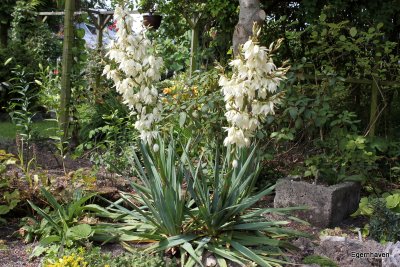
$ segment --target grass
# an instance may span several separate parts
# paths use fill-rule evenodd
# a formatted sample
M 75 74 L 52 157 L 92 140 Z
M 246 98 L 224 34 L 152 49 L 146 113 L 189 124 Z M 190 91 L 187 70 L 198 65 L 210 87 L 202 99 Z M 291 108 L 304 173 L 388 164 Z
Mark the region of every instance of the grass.
M 54 121 L 41 121 L 39 122 L 35 122 L 32 127 L 34 132 L 34 135 L 39 137 L 46 138 L 56 135 L 56 129 L 54 128 L 58 127 L 56 122 Z M 0 122 L 0 141 L 8 141 L 13 140 L 15 139 L 17 130 L 15 125 L 10 122 Z

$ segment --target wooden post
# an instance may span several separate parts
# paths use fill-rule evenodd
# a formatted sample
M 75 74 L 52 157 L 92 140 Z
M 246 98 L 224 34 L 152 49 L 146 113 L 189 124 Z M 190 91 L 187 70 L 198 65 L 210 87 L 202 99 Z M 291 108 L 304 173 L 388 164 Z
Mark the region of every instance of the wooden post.
M 101 28 L 102 22 L 102 18 L 103 18 L 101 14 L 98 14 L 97 17 L 96 33 L 97 35 L 97 53 L 100 54 L 101 54 L 101 52 L 103 44 L 103 29 Z M 95 89 L 94 87 L 95 93 L 95 98 L 97 94 L 98 89 L 99 91 L 101 78 L 101 73 L 97 73 L 95 79 Z
M 68 136 L 69 120 L 69 113 L 71 93 L 71 81 L 72 57 L 72 50 L 74 37 L 73 20 L 74 18 L 75 0 L 66 0 L 65 5 L 64 30 L 63 50 L 62 61 L 62 74 L 61 83 L 60 106 L 60 129 L 63 130 L 64 138 L 65 140 Z
M 102 46 L 103 38 L 103 30 L 101 28 L 97 27 L 96 26 L 97 30 L 96 28 L 97 40 L 97 49 L 100 50 L 101 50 Z M 102 23 L 102 16 L 99 14 L 97 17 L 97 25 L 101 25 Z
M 10 26 L 10 22 L 8 21 L 5 23 L 0 22 L 0 47 L 5 48 L 7 48 L 8 42 L 8 31 Z
M 96 48 L 97 46 L 97 51 L 100 55 L 103 45 L 103 31 L 107 24 L 109 22 L 113 15 L 113 11 L 101 11 L 93 9 L 88 9 L 88 13 L 92 21 L 96 28 L 96 33 L 97 41 Z M 100 87 L 101 75 L 102 74 L 98 73 L 95 78 L 95 95 L 98 88 Z M 93 15 L 96 14 L 97 16 Z

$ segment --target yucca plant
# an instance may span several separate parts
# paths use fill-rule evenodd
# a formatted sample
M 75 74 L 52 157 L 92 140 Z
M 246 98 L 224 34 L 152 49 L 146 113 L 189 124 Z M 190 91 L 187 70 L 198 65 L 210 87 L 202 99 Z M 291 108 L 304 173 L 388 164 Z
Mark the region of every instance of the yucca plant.
M 121 192 L 121 199 L 113 203 L 105 210 L 100 210 L 98 206 L 90 208 L 100 216 L 123 222 L 123 225 L 108 224 L 104 224 L 96 230 L 96 237 L 103 241 L 117 237 L 128 250 L 132 250 L 127 242 L 157 243 L 158 244 L 167 238 L 172 237 L 179 241 L 184 240 L 190 241 L 196 238 L 189 229 L 191 224 L 192 219 L 190 215 L 193 203 L 187 191 L 183 189 L 185 168 L 182 160 L 180 160 L 175 151 L 176 144 L 173 140 L 166 146 L 161 138 L 152 149 L 142 143 L 140 147 L 142 158 L 133 152 L 133 158 L 136 174 L 139 179 L 131 183 L 137 194 L 132 194 Z M 101 230 L 105 227 L 114 228 L 111 235 Z M 122 205 L 123 201 L 133 209 L 131 211 Z M 175 241 L 165 248 L 175 248 Z
M 274 185 L 257 192 L 255 190 L 255 186 L 260 170 L 255 145 L 254 149 L 244 148 L 235 150 L 228 147 L 222 159 L 218 149 L 214 157 L 210 156 L 206 157 L 207 166 L 214 166 L 210 171 L 205 172 L 203 168 L 203 161 L 199 160 L 196 167 L 186 153 L 184 158 L 189 170 L 185 177 L 188 184 L 188 189 L 197 207 L 196 220 L 197 228 L 208 237 L 203 239 L 203 243 L 195 242 L 196 246 L 195 255 L 191 255 L 186 266 L 194 266 L 195 257 L 199 257 L 207 250 L 213 252 L 220 266 L 227 266 L 226 259 L 239 263 L 255 262 L 261 266 L 279 266 L 285 262 L 276 258 L 283 255 L 282 248 L 294 248 L 284 239 L 297 235 L 304 235 L 301 233 L 280 227 L 286 225 L 290 221 L 268 221 L 264 215 L 268 213 L 282 213 L 303 207 L 284 209 L 262 208 L 250 208 L 259 200 L 273 191 Z
M 125 222 L 118 226 L 122 233 L 120 239 L 128 249 L 129 241 L 153 243 L 145 250 L 152 251 L 168 250 L 172 252 L 180 252 L 182 266 L 202 265 L 202 258 L 206 251 L 214 253 L 220 266 L 227 266 L 227 260 L 243 264 L 254 262 L 262 266 L 279 266 L 284 262 L 282 248 L 292 248 L 285 240 L 290 237 L 301 235 L 303 233 L 281 228 L 290 221 L 268 221 L 263 215 L 267 213 L 284 213 L 296 209 L 251 208 L 257 201 L 273 191 L 273 186 L 255 193 L 255 185 L 259 171 L 259 162 L 256 156 L 256 148 L 236 150 L 227 149 L 223 156 L 218 149 L 214 156 L 206 155 L 194 160 L 188 156 L 189 145 L 183 148 L 183 152 L 180 156 L 175 153 L 176 145 L 172 139 L 167 148 L 161 138 L 152 151 L 147 145 L 141 144 L 142 161 L 135 153 L 133 157 L 136 167 L 136 172 L 140 181 L 132 182 L 137 194 L 121 193 L 122 199 L 110 205 L 107 212 L 120 214 L 112 216 Z M 120 204 L 123 199 L 133 207 L 133 212 Z

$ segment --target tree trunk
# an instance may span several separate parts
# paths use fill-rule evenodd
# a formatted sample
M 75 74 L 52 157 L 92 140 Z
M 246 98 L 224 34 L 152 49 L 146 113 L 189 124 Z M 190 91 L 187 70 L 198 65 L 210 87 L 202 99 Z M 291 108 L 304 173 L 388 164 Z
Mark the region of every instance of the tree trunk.
M 10 22 L 6 22 L 8 23 L 0 23 L 0 47 L 2 48 L 6 48 L 8 43 L 8 31 L 10 26 Z
M 199 34 L 199 29 L 198 22 L 193 29 L 192 27 L 192 32 L 191 30 L 192 35 L 191 42 L 190 61 L 190 77 L 192 76 L 193 72 L 197 70 L 198 68 L 198 60 Z
M 65 140 L 68 135 L 69 121 L 69 112 L 71 93 L 71 81 L 72 57 L 72 49 L 74 37 L 74 21 L 73 23 L 74 16 L 75 4 L 75 0 L 66 0 L 65 5 L 64 30 L 63 50 L 62 61 L 62 76 L 61 83 L 60 106 L 60 129 L 63 130 L 64 138 Z
M 260 0 L 239 0 L 240 6 L 239 20 L 235 28 L 233 36 L 233 44 L 234 54 L 237 55 L 238 51 L 239 45 L 244 44 L 252 34 L 253 24 L 255 22 L 261 25 L 264 21 L 266 17 L 265 13 L 260 7 Z

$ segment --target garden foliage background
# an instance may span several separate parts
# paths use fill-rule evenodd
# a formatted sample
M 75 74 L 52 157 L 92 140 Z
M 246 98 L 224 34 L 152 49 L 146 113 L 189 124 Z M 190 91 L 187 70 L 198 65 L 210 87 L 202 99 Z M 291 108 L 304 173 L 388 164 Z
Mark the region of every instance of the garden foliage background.
M 387 200 L 387 210 L 398 214 L 399 196 L 400 162 L 400 77 L 400 4 L 398 0 L 364 1 L 323 0 L 319 1 L 272 1 L 260 1 L 260 7 L 267 15 L 255 43 L 268 48 L 274 42 L 279 44 L 269 56 L 276 66 L 284 66 L 275 77 L 282 78 L 270 93 L 276 93 L 276 105 L 257 122 L 257 130 L 247 132 L 245 136 L 258 145 L 260 164 L 255 172 L 261 172 L 258 180 L 246 180 L 254 190 L 243 197 L 241 204 L 249 200 L 251 193 L 262 192 L 265 186 L 273 184 L 277 179 L 291 175 L 299 175 L 315 182 L 334 184 L 344 181 L 357 181 L 362 183 L 365 196 L 371 196 L 361 201 L 359 214 L 372 216 L 373 199 Z M 63 9 L 66 1 L 34 0 L 3 0 L 0 5 L 0 62 L 5 65 L 0 70 L 0 112 L 3 125 L 15 124 L 18 150 L 15 157 L 4 152 L 1 156 L 2 187 L 10 187 L 1 203 L 7 205 L 7 213 L 17 206 L 20 201 L 17 191 L 12 190 L 6 174 L 6 165 L 18 164 L 30 189 L 47 179 L 35 172 L 37 164 L 31 144 L 50 136 L 66 177 L 68 172 L 64 159 L 89 157 L 95 174 L 104 169 L 128 177 L 138 175 L 136 166 L 144 161 L 149 173 L 159 147 L 146 148 L 139 145 L 140 135 L 138 128 L 147 128 L 131 112 L 142 110 L 130 102 L 130 110 L 119 93 L 127 93 L 125 89 L 115 90 L 115 81 L 109 70 L 118 65 L 107 56 L 108 48 L 90 49 L 85 47 L 82 30 L 75 29 L 72 52 L 71 95 L 68 130 L 56 128 L 49 131 L 32 127 L 41 117 L 53 120 L 54 125 L 59 124 L 61 81 L 62 30 L 63 16 L 50 16 L 45 20 L 37 12 Z M 151 54 L 158 55 L 151 64 L 156 70 L 146 82 L 154 98 L 159 97 L 162 107 L 151 101 L 157 127 L 162 137 L 179 140 L 164 148 L 173 162 L 172 151 L 188 158 L 186 164 L 191 164 L 188 159 L 220 149 L 226 137 L 226 129 L 232 122 L 232 116 L 227 116 L 223 90 L 227 80 L 221 82 L 221 76 L 230 78 L 240 66 L 230 62 L 235 58 L 232 41 L 239 14 L 239 1 L 221 0 L 170 1 L 154 0 L 141 0 L 138 4 L 128 3 L 129 7 L 144 12 L 154 9 L 164 17 L 159 30 L 149 30 L 145 35 L 147 46 L 141 48 L 143 57 Z M 398 233 L 378 231 L 385 224 L 375 217 L 373 235 L 378 240 L 392 240 Z M 213 191 L 204 184 L 188 183 L 194 198 L 201 202 L 201 195 Z M 87 228 L 87 236 L 75 236 L 72 220 L 69 232 L 58 230 L 71 243 L 90 237 L 95 230 Z M 115 203 L 113 214 L 93 206 L 77 210 L 78 215 L 86 208 L 113 219 L 124 209 Z M 105 1 L 75 1 L 76 10 L 106 6 Z M 135 189 L 150 198 L 153 205 L 162 205 L 155 200 L 159 193 L 145 190 L 137 183 Z M 91 22 L 87 15 L 74 16 L 75 22 Z M 42 191 L 48 202 L 58 207 L 47 191 Z M 107 26 L 115 31 L 120 22 L 111 20 Z M 33 203 L 31 207 L 45 217 L 47 213 Z M 187 205 L 184 199 L 174 198 L 180 207 Z M 176 191 L 183 181 L 170 181 Z M 211 209 L 200 211 L 209 216 L 215 210 Z M 209 250 L 216 250 L 217 244 L 209 243 Z M 221 223 L 215 231 L 225 233 Z M 113 8 L 122 1 L 110 1 Z M 66 212 L 60 221 L 70 220 Z M 8 139 L 0 132 L 0 142 Z M 246 161 L 237 156 L 243 168 Z M 191 248 L 186 245 L 185 250 L 192 256 Z M 191 147 L 190 151 L 181 145 L 188 143 Z M 251 260 L 258 259 L 254 255 L 246 254 Z M 142 198 L 142 205 L 152 206 Z M 234 243 L 238 252 L 243 248 Z M 185 221 L 182 207 L 181 222 Z M 216 167 L 220 159 L 214 159 Z M 118 61 L 118 56 L 110 56 Z M 158 141 L 157 146 L 165 146 Z

